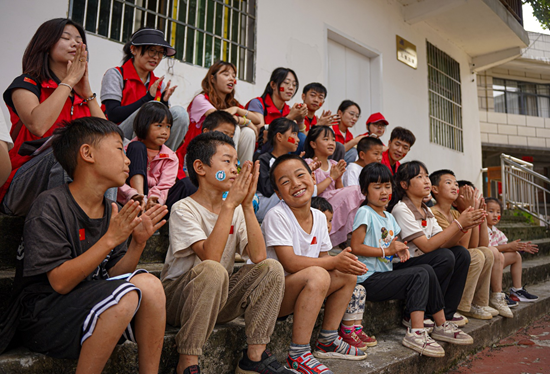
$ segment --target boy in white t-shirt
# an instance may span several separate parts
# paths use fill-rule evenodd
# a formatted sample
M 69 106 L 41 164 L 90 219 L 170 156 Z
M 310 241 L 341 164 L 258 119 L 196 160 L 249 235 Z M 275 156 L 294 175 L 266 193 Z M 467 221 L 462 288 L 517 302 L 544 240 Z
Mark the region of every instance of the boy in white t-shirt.
M 343 183 L 345 187 L 355 185 L 359 185 L 359 176 L 363 168 L 367 165 L 374 162 L 380 163 L 382 161 L 382 157 L 384 146 L 382 142 L 379 138 L 371 137 L 363 137 L 357 145 L 358 160 L 348 164 L 345 172 L 342 178 Z
M 294 155 L 284 155 L 277 158 L 270 170 L 270 180 L 277 195 L 282 201 L 267 213 L 262 224 L 262 231 L 266 241 L 267 256 L 279 260 L 285 270 L 285 292 L 278 317 L 284 317 L 294 313 L 292 340 L 287 361 L 291 369 L 304 373 L 316 373 L 331 374 L 332 372 L 315 358 L 336 358 L 352 360 L 361 360 L 366 358 L 366 353 L 347 344 L 338 335 L 338 328 L 355 287 L 357 276 L 366 273 L 366 268 L 347 248 L 336 256 L 331 256 L 327 253 L 332 247 L 327 228 L 327 220 L 323 213 L 310 207 L 315 184 L 309 167 L 302 159 Z M 309 343 L 315 322 L 325 299 L 325 313 L 321 331 L 316 344 L 316 348 L 312 356 Z

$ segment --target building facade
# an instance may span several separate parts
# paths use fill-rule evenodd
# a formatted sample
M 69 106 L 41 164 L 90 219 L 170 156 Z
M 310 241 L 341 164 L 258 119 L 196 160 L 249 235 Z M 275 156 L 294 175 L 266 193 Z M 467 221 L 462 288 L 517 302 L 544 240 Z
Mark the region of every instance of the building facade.
M 69 16 L 83 23 L 87 31 L 92 89 L 99 93 L 102 75 L 107 69 L 121 64 L 123 40 L 143 24 L 163 29 L 178 51 L 177 59 L 164 59 L 155 74 L 164 76 L 179 86 L 171 100 L 173 104 L 187 105 L 200 90 L 200 83 L 211 63 L 219 58 L 235 61 L 240 71 L 236 97 L 243 103 L 261 94 L 273 69 L 282 65 L 296 71 L 301 87 L 310 82 L 322 82 L 329 90 L 324 108 L 335 112 L 341 100 L 350 99 L 360 103 L 363 115 L 352 132 L 359 134 L 365 132 L 365 121 L 372 112 L 382 112 L 391 124 L 383 140 L 387 143 L 392 127 L 404 126 L 415 133 L 417 141 L 405 160 L 423 160 L 431 171 L 442 168 L 452 168 L 459 178 L 481 183 L 482 145 L 490 138 L 480 127 L 480 115 L 486 128 L 489 112 L 481 107 L 479 71 L 485 71 L 481 77 L 485 83 L 488 68 L 517 57 L 530 41 L 521 24 L 521 3 L 516 0 L 297 0 L 131 0 L 20 0 L 16 2 L 3 2 L 0 6 L 0 27 L 5 55 L 1 63 L 0 87 L 7 87 L 13 78 L 21 73 L 21 58 L 28 42 L 39 25 L 48 19 Z M 543 126 L 533 126 L 536 131 L 547 128 L 543 118 Z M 292 102 L 301 101 L 301 90 Z M 6 106 L 1 106 L 7 117 Z

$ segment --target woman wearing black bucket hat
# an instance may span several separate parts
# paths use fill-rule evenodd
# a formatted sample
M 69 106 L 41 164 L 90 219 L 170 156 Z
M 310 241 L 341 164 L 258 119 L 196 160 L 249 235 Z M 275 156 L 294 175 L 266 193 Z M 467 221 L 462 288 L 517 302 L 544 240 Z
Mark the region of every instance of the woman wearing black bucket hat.
M 172 86 L 170 81 L 165 84 L 162 77 L 156 77 L 153 72 L 165 56 L 173 56 L 177 52 L 166 40 L 162 31 L 144 27 L 135 32 L 123 48 L 124 57 L 122 66 L 109 69 L 105 74 L 102 81 L 101 96 L 103 107 L 108 119 L 118 124 L 123 131 L 127 139 L 133 139 L 133 122 L 138 110 L 147 102 L 154 100 L 160 101 L 167 105 L 170 98 L 177 86 Z M 189 118 L 185 109 L 180 106 L 173 106 L 169 108 L 174 119 L 170 137 L 165 144 L 170 148 L 175 151 L 182 142 L 189 124 Z

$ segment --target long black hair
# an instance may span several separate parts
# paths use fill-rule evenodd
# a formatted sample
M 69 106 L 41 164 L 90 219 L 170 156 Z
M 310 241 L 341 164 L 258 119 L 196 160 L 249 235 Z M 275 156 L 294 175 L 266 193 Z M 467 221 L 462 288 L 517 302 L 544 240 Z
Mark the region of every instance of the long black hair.
M 328 136 L 331 133 L 334 139 L 335 135 L 331 127 L 325 126 L 313 126 L 310 130 L 306 138 L 305 143 L 304 152 L 305 150 L 304 158 L 313 158 L 315 155 L 314 149 L 312 148 L 310 143 L 317 140 L 320 137 Z
M 388 206 L 388 211 L 392 212 L 391 211 L 396 204 L 406 196 L 406 191 L 402 188 L 401 182 L 405 182 L 407 186 L 410 184 L 410 180 L 419 175 L 422 169 L 428 173 L 428 170 L 424 163 L 417 161 L 410 161 L 404 163 L 400 165 L 394 176 L 394 186 L 392 198 Z
M 366 197 L 361 206 L 368 205 L 368 188 L 370 184 L 375 183 L 391 183 L 393 188 L 393 178 L 391 172 L 388 167 L 380 163 L 375 162 L 367 164 L 362 170 L 359 176 L 359 184 L 361 189 L 361 193 Z

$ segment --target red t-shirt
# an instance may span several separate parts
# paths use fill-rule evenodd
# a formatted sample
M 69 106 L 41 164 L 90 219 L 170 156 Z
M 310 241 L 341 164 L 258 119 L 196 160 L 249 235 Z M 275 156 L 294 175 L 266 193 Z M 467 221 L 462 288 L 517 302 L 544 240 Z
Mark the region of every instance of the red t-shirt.
M 338 125 L 333 125 L 332 128 L 335 134 L 335 138 L 336 142 L 338 142 L 344 144 L 352 140 L 353 140 L 354 136 L 353 135 L 350 131 L 346 131 L 345 138 L 344 137 L 344 136 L 340 130 Z
M 310 118 L 306 116 L 304 119 L 304 123 L 305 125 L 306 131 L 308 131 L 314 126 L 317 124 L 317 118 L 315 115 L 311 120 Z
M 390 170 L 393 176 L 398 169 L 400 165 L 400 163 L 399 161 L 395 161 L 395 163 L 392 168 L 390 161 L 389 150 L 386 150 L 383 154 L 381 163 L 387 166 Z

